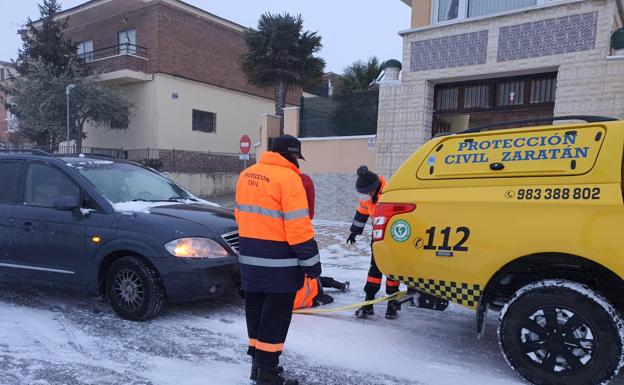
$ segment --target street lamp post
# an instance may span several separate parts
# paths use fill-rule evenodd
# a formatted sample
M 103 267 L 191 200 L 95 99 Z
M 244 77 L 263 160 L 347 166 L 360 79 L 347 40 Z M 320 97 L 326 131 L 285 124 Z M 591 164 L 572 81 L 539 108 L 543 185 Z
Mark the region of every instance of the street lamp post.
M 70 94 L 72 90 L 76 88 L 76 84 L 71 84 L 66 87 L 66 103 L 67 113 L 66 111 L 67 124 L 66 131 L 67 129 L 66 136 L 67 146 L 69 149 L 70 141 Z

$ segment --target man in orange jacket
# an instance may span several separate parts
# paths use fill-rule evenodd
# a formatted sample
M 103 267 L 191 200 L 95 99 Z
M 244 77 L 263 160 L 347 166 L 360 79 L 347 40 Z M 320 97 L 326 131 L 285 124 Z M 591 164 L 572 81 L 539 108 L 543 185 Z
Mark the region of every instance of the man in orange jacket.
M 375 208 L 379 198 L 382 193 L 386 183 L 384 178 L 372 172 L 365 166 L 360 166 L 357 171 L 356 190 L 363 196 L 360 200 L 359 205 L 356 211 L 352 225 L 350 229 L 351 233 L 346 243 L 355 244 L 357 235 L 361 235 L 370 216 L 374 218 Z M 366 294 L 366 301 L 373 300 L 380 289 L 383 275 L 377 266 L 374 257 L 371 246 L 371 263 L 366 284 L 364 290 Z M 399 282 L 386 277 L 386 292 L 388 295 L 393 294 L 399 291 Z M 357 318 L 364 318 L 374 314 L 374 310 L 372 305 L 366 305 L 356 311 Z M 397 309 L 389 304 L 387 308 L 385 317 L 389 319 L 393 319 L 397 317 Z
M 306 195 L 297 165 L 299 159 L 303 159 L 300 140 L 288 135 L 284 135 L 275 139 L 272 151 L 264 153 L 257 164 L 250 167 L 240 174 L 236 194 L 236 218 L 239 226 L 240 242 L 240 264 L 242 288 L 245 293 L 245 306 L 249 343 L 248 353 L 252 358 L 252 380 L 256 380 L 258 385 L 297 385 L 299 381 L 283 379 L 278 365 L 291 320 L 295 294 L 303 285 L 304 275 L 314 278 L 321 275 L 320 256 L 308 210 Z

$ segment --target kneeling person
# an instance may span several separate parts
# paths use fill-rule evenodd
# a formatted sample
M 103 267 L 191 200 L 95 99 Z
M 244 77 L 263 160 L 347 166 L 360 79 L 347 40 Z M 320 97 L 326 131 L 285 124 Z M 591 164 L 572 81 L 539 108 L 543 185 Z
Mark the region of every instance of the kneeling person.
M 323 288 L 334 288 L 344 293 L 347 292 L 350 284 L 349 282 L 340 282 L 330 277 L 311 278 L 307 276 L 305 278 L 303 287 L 297 292 L 294 304 L 294 310 L 315 307 L 328 304 L 334 301 L 333 297 L 324 293 Z

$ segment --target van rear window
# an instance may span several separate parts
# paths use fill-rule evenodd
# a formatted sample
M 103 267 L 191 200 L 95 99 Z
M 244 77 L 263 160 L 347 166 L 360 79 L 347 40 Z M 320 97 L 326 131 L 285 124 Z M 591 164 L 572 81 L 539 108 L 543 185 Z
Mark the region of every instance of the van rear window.
M 606 134 L 605 126 L 590 126 L 571 129 L 561 126 L 544 129 L 515 130 L 511 133 L 503 131 L 478 133 L 470 136 L 463 135 L 446 137 L 432 151 L 419 169 L 417 174 L 419 179 L 472 178 L 489 177 L 536 176 L 571 175 L 580 175 L 588 172 L 593 168 Z

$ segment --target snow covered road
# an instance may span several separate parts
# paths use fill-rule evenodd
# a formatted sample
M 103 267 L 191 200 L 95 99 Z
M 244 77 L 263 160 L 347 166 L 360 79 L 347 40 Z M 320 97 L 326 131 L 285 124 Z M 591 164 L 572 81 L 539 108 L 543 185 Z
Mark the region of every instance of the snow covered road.
M 211 384 L 248 384 L 249 363 L 245 354 L 246 336 L 242 300 L 232 294 L 215 301 L 171 306 L 157 319 L 144 323 L 135 323 L 119 319 L 107 304 L 89 296 L 3 286 L 0 290 L 0 385 L 95 384 L 173 384 L 178 385 Z M 320 316 L 295 315 L 282 361 L 289 375 L 300 379 L 303 384 L 334 385 L 360 385 L 471 384 L 506 385 L 522 383 L 507 366 L 498 349 L 495 336 L 495 315 L 491 316 L 486 336 L 480 341 L 475 340 L 474 313 L 452 305 L 445 313 L 417 309 L 404 309 L 397 320 L 390 321 L 383 318 L 385 305 L 378 305 L 377 314 L 370 320 L 356 320 L 351 312 Z M 317 237 L 322 248 L 324 275 L 352 282 L 350 294 L 335 294 L 336 305 L 345 305 L 363 300 L 362 289 L 369 261 L 368 243 L 363 236 L 353 248 L 343 244 L 350 225 L 338 222 L 316 221 Z M 620 376 L 616 384 L 624 384 L 624 377 Z

